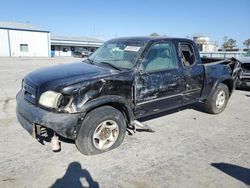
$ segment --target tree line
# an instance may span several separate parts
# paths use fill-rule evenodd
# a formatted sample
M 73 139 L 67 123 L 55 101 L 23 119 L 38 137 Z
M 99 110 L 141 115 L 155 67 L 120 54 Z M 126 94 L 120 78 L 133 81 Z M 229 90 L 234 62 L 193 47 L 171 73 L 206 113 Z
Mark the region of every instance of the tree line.
M 226 35 L 223 39 L 223 40 L 222 48 L 225 49 L 232 49 L 236 47 L 237 46 L 236 42 L 237 41 L 231 38 L 228 38 Z M 248 39 L 246 39 L 243 43 L 244 47 L 245 45 L 248 50 L 250 46 L 250 38 Z M 157 33 L 151 33 L 150 36 L 155 36 L 153 37 L 161 36 Z
M 236 47 L 237 46 L 236 42 L 237 41 L 231 38 L 228 38 L 226 35 L 224 38 L 224 43 L 223 41 L 222 48 L 225 49 L 232 49 Z M 248 39 L 246 39 L 243 43 L 244 47 L 245 45 L 248 50 L 250 46 L 250 38 Z

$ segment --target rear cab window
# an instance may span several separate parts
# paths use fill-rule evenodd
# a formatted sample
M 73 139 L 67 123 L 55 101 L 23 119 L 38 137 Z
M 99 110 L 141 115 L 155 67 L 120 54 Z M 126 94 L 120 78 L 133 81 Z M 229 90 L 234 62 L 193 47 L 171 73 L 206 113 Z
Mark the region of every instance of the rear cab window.
M 181 59 L 181 61 L 184 67 L 191 67 L 195 65 L 196 61 L 195 53 L 193 48 L 191 44 L 187 43 L 179 43 L 179 52 Z

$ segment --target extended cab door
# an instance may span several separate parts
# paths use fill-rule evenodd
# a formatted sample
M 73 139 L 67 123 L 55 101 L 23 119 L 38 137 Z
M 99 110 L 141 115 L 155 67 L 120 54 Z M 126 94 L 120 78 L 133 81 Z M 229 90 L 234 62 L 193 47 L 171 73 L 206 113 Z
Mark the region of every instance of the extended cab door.
M 184 85 L 183 92 L 183 99 L 182 103 L 183 105 L 195 102 L 199 100 L 200 98 L 204 80 L 204 68 L 201 62 L 199 55 L 199 53 L 195 47 L 194 49 L 194 44 L 190 42 L 180 42 L 178 43 L 179 49 L 179 56 L 182 66 L 181 71 L 182 69 L 183 79 L 183 87 Z
M 174 44 L 170 41 L 162 41 L 151 44 L 144 57 L 142 61 L 138 72 L 135 77 L 135 99 L 136 109 L 135 111 L 136 117 L 140 117 L 158 112 L 164 110 L 172 108 L 179 105 L 181 100 L 182 84 L 178 62 L 177 53 Z

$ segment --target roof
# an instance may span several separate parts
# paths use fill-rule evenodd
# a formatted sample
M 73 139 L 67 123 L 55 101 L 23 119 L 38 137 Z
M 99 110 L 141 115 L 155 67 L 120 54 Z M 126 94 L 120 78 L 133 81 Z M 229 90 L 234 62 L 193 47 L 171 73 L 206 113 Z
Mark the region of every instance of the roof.
M 183 38 L 176 38 L 161 36 L 142 36 L 138 37 L 124 37 L 111 39 L 111 41 L 114 40 L 114 41 L 117 40 L 128 40 L 143 41 L 152 41 L 167 40 L 165 39 L 171 40 L 175 40 L 188 41 L 192 41 L 191 39 Z
M 98 42 L 102 43 L 104 41 L 102 40 L 90 37 L 77 37 L 67 36 L 63 36 L 51 35 L 51 40 L 65 41 L 80 42 Z
M 48 32 L 49 34 L 49 31 L 42 30 L 28 23 L 12 22 L 0 22 L 0 29 L 18 30 L 27 31 L 31 31 L 44 32 Z

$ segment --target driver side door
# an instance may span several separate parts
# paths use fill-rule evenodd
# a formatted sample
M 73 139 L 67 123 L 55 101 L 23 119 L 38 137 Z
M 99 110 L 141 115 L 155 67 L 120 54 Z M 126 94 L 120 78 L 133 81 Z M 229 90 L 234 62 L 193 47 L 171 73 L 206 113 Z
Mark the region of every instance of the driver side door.
M 144 59 L 141 64 L 140 69 L 135 78 L 135 99 L 136 107 L 135 114 L 137 118 L 152 114 L 179 106 L 182 98 L 182 83 L 183 83 L 178 64 L 177 55 L 174 44 L 170 41 L 165 41 L 161 42 L 153 43 L 146 53 Z

